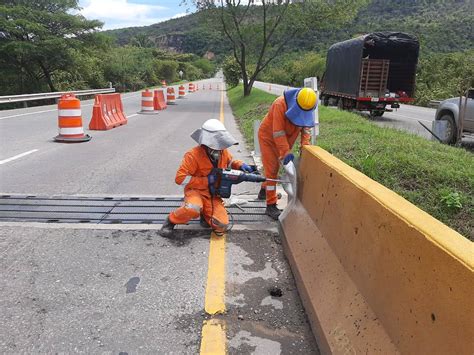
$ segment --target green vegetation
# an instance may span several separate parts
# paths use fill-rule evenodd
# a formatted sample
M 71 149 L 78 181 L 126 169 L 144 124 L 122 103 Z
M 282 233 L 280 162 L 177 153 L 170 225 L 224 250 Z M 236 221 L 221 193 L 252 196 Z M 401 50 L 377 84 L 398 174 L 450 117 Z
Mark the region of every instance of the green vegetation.
M 474 161 L 471 153 L 461 149 L 435 143 L 413 135 L 393 129 L 380 127 L 355 114 L 320 106 L 321 135 L 318 140 L 318 145 L 356 169 L 396 192 L 411 202 L 468 238 L 474 241 L 474 199 L 472 193 L 474 189 Z M 242 97 L 242 85 L 228 91 L 229 100 L 242 131 L 249 144 L 253 138 L 253 120 L 262 120 L 275 97 L 255 88 L 249 97 Z
M 428 54 L 422 57 L 419 62 L 418 67 L 416 90 L 416 104 L 425 105 L 431 100 L 438 100 L 458 96 L 462 86 L 464 90 L 474 86 L 474 50 L 470 50 L 462 53 L 446 53 Z
M 90 21 L 71 12 L 78 9 L 78 0 L 55 0 L 41 1 L 9 0 L 0 4 L 0 67 L 2 68 L 0 78 L 0 95 L 9 95 L 50 91 L 76 90 L 107 87 L 110 81 L 118 91 L 138 90 L 142 88 L 159 84 L 163 79 L 170 82 L 179 80 L 179 71 L 183 71 L 183 80 L 195 80 L 212 76 L 216 69 L 215 63 L 194 54 L 177 54 L 156 48 L 147 36 L 137 34 L 129 45 L 120 47 L 114 44 L 112 38 L 96 31 L 103 25 L 98 21 Z

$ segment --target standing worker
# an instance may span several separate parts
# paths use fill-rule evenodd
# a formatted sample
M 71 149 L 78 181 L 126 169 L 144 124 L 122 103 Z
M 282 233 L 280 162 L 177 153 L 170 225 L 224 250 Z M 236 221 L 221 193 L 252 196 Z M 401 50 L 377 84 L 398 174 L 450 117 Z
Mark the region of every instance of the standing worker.
M 317 96 L 314 90 L 307 88 L 302 88 L 298 89 L 291 89 L 284 92 L 283 96 L 278 97 L 272 104 L 259 129 L 258 136 L 260 146 L 262 154 L 262 159 L 265 176 L 272 179 L 277 179 L 280 163 L 285 165 L 294 160 L 294 156 L 292 152 L 292 148 L 299 134 L 301 134 L 301 146 L 310 144 L 311 136 L 311 128 L 315 126 L 313 113 L 317 104 Z M 258 198 L 262 200 L 266 198 L 266 214 L 277 220 L 281 212 L 277 207 L 277 202 L 276 183 L 271 181 L 266 181 L 262 185 Z
M 171 237 L 176 224 L 186 224 L 192 219 L 201 217 L 201 226 L 211 227 L 216 235 L 222 235 L 228 230 L 229 222 L 228 215 L 221 197 L 210 192 L 210 187 L 216 183 L 217 175 L 212 173 L 213 168 L 219 168 L 224 169 L 229 168 L 241 170 L 245 172 L 252 172 L 253 168 L 239 160 L 233 160 L 231 153 L 226 149 L 238 143 L 236 139 L 228 132 L 223 124 L 218 119 L 208 119 L 201 128 L 195 131 L 191 136 L 199 145 L 186 152 L 174 179 L 176 183 L 184 187 L 184 204 L 168 216 L 159 233 L 164 237 Z

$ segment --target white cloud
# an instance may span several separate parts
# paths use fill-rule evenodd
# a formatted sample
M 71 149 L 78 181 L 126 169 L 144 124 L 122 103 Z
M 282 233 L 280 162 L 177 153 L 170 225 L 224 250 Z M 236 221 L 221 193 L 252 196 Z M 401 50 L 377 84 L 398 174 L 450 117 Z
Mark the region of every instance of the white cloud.
M 184 13 L 179 13 L 171 17 L 171 19 L 174 19 L 179 18 L 184 16 L 189 15 L 189 13 L 183 12 Z
M 170 18 L 166 13 L 167 8 L 162 6 L 131 3 L 126 0 L 85 0 L 81 2 L 82 7 L 81 14 L 89 19 L 98 19 L 105 23 L 103 29 L 110 29 L 137 26 L 145 26 L 164 21 Z

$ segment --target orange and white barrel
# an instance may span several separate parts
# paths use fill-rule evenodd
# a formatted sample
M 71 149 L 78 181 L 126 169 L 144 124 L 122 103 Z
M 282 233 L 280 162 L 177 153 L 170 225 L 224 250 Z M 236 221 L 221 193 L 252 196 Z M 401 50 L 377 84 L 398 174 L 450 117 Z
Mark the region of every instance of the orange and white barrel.
M 161 84 L 162 82 L 162 87 L 165 88 L 167 87 L 167 84 L 165 80 L 162 80 Z
M 58 101 L 58 135 L 53 139 L 58 142 L 83 142 L 91 140 L 91 136 L 84 134 L 84 131 L 82 121 L 82 114 L 80 100 L 76 98 L 74 94 L 63 94 Z
M 186 95 L 185 87 L 182 85 L 180 86 L 179 87 L 178 94 L 178 98 L 184 98 Z
M 138 113 L 145 113 L 143 114 L 150 113 L 155 113 L 154 106 L 153 92 L 147 89 L 144 91 L 142 91 L 141 100 L 141 111 Z
M 168 87 L 167 90 L 167 104 L 176 104 L 176 99 L 175 92 L 173 87 Z
M 190 93 L 194 92 L 194 85 L 193 83 L 189 83 L 188 92 Z

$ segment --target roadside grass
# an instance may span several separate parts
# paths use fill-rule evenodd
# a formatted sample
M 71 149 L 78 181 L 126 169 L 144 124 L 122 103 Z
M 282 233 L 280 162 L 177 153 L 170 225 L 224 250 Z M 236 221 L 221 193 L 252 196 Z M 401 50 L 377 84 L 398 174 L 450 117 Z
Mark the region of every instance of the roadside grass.
M 320 135 L 317 144 L 346 163 L 383 185 L 391 189 L 472 241 L 474 241 L 474 155 L 466 150 L 436 143 L 405 132 L 390 128 L 383 128 L 354 113 L 346 112 L 320 106 Z M 249 146 L 253 148 L 253 121 L 263 119 L 275 96 L 254 88 L 250 97 L 244 98 L 242 94 L 242 87 L 239 86 L 228 91 L 229 101 L 242 132 Z

